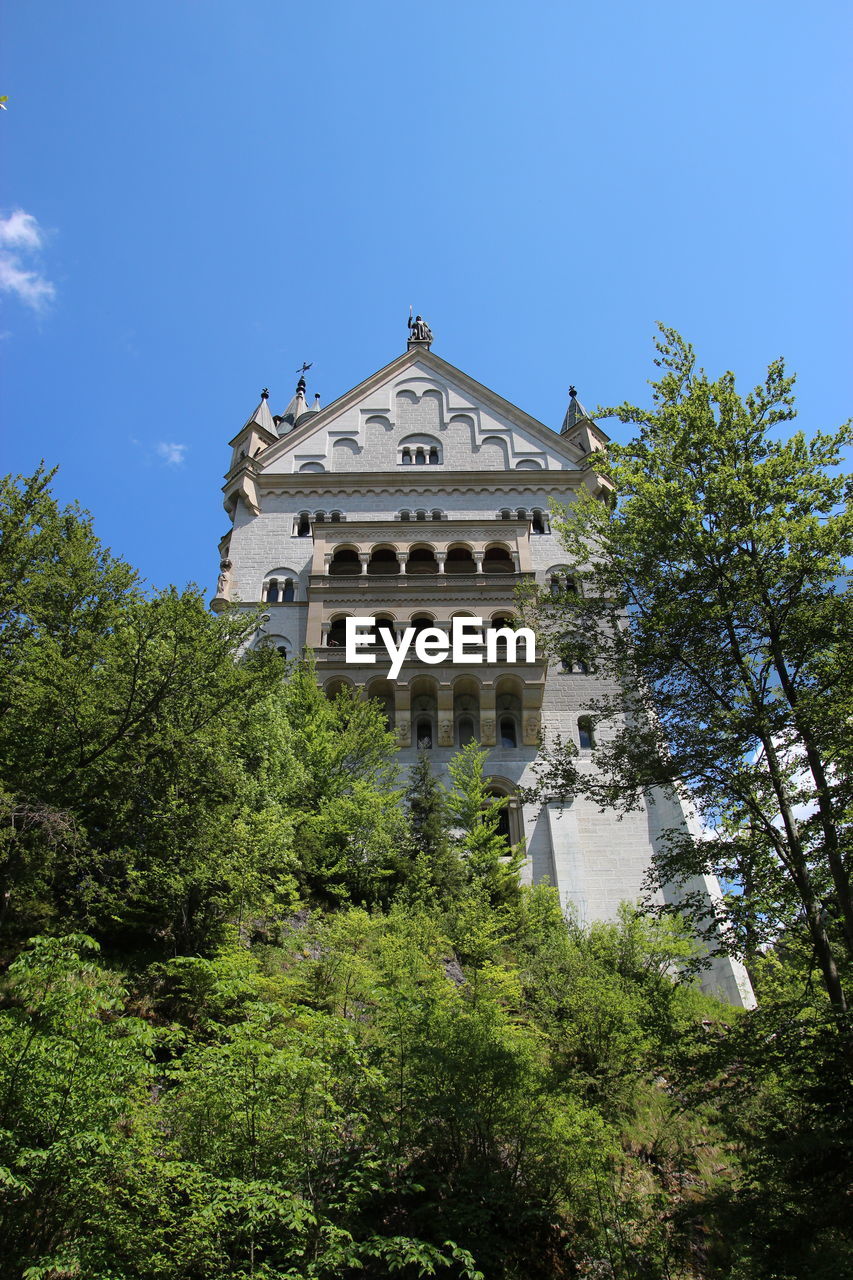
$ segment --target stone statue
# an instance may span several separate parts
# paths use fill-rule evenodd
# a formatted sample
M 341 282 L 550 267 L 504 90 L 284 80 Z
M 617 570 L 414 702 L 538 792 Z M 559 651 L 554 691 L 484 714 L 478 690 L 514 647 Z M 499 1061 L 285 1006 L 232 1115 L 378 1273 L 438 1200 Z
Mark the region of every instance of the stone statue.
M 413 321 L 410 307 L 410 313 L 407 323 L 410 333 L 409 341 L 429 343 L 433 340 L 433 335 L 431 330 L 427 323 L 418 314 Z
M 230 574 L 232 563 L 230 560 L 225 559 L 220 562 L 220 571 L 217 584 L 216 595 L 219 598 L 227 598 Z

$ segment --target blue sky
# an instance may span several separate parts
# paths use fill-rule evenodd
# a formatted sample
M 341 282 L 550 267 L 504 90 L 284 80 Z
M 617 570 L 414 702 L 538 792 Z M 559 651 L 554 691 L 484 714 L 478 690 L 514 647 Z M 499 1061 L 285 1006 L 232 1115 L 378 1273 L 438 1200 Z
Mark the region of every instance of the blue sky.
M 409 303 L 430 321 L 436 352 L 549 424 L 559 427 L 572 381 L 588 406 L 646 397 L 655 320 L 676 326 L 693 342 L 710 373 L 733 367 L 745 390 L 780 353 L 797 372 L 802 429 L 832 428 L 851 413 L 851 7 L 849 2 L 627 3 L 506 3 L 502 0 L 290 4 L 285 0 L 157 0 L 142 7 L 118 0 L 30 0 L 5 11 L 2 90 L 10 99 L 0 124 L 4 144 L 0 276 L 5 301 L 2 325 L 4 470 L 30 472 L 41 457 L 60 466 L 56 492 L 91 509 L 100 536 L 155 584 L 216 581 L 216 542 L 227 527 L 219 492 L 231 438 L 269 385 L 275 413 L 289 400 L 301 361 L 314 361 L 308 384 L 326 403 L 404 350 Z

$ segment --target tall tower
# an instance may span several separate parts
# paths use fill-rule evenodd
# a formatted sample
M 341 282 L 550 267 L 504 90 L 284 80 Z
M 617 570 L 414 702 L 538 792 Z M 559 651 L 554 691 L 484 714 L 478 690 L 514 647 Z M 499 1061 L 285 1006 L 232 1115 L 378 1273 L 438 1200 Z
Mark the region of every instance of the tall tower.
M 608 442 L 572 391 L 560 432 L 538 421 L 432 352 L 430 329 L 418 316 L 403 353 L 325 408 L 307 402 L 304 375 L 283 414 L 271 415 L 266 395 L 234 439 L 223 495 L 233 526 L 220 544 L 221 571 L 213 608 L 262 606 L 268 619 L 256 643 L 276 645 L 287 657 L 312 649 L 320 682 L 330 696 L 347 684 L 381 700 L 405 769 L 426 748 L 440 774 L 456 750 L 474 737 L 490 750 L 486 766 L 494 795 L 508 796 L 508 836 L 526 847 L 524 878 L 535 883 L 547 878 L 581 922 L 614 918 L 621 901 L 637 899 L 663 828 L 690 820 L 662 798 L 642 813 L 605 814 L 583 799 L 527 807 L 516 798 L 519 787 L 531 783 L 541 741 L 573 735 L 586 767 L 593 768 L 593 745 L 584 725 L 585 710 L 605 685 L 581 664 L 559 663 L 538 652 L 530 663 L 497 644 L 490 661 L 423 662 L 410 649 L 395 679 L 384 643 L 374 646 L 375 662 L 347 662 L 346 619 L 372 617 L 399 642 L 407 628 L 450 630 L 456 618 L 482 618 L 485 632 L 516 621 L 515 586 L 531 578 L 554 592 L 584 589 L 572 579 L 549 523 L 549 503 L 571 504 L 582 487 L 606 502 L 611 482 L 589 466 L 588 457 Z M 719 958 L 708 972 L 705 985 L 735 1005 L 753 1002 L 748 977 L 738 963 Z M 690 886 L 714 898 L 719 888 L 708 876 Z

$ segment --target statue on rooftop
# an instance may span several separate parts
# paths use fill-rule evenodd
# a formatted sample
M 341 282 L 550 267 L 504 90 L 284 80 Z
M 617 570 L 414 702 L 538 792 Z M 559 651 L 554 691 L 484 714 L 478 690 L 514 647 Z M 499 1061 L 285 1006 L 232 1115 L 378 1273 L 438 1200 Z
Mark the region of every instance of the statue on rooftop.
M 410 314 L 407 321 L 407 325 L 410 331 L 410 336 L 409 341 L 429 343 L 433 340 L 433 334 L 428 324 L 418 314 L 413 321 L 412 314 L 412 309 L 410 306 Z

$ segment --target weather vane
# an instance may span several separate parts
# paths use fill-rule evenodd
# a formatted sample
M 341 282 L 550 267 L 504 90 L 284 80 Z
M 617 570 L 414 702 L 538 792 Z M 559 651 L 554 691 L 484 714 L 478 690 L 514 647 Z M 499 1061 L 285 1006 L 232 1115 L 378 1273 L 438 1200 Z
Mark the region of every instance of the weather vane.
M 303 374 L 313 366 L 313 362 L 303 362 L 301 368 L 295 371 L 299 374 Z

